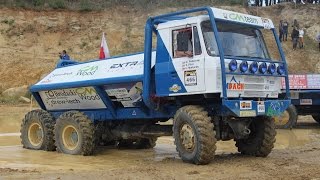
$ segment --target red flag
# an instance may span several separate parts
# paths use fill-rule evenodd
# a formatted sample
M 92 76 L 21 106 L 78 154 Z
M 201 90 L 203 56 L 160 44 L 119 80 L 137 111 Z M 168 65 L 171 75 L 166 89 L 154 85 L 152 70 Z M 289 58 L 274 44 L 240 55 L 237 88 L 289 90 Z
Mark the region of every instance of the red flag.
M 108 48 L 104 33 L 103 32 L 102 39 L 100 49 L 99 59 L 105 59 L 110 57 L 109 49 Z

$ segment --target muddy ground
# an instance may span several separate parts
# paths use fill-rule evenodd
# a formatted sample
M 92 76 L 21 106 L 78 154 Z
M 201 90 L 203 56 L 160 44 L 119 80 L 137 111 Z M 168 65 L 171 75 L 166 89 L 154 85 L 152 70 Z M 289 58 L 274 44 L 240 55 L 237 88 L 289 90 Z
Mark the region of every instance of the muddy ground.
M 76 156 L 66 155 L 55 152 L 36 151 L 23 149 L 20 143 L 19 135 L 20 122 L 26 112 L 31 108 L 27 106 L 0 106 L 0 179 L 109 179 L 259 179 L 320 179 L 320 126 L 316 123 L 308 116 L 300 117 L 298 127 L 293 130 L 278 130 L 277 140 L 274 151 L 266 158 L 258 158 L 247 156 L 242 156 L 237 152 L 233 141 L 223 142 L 218 142 L 215 159 L 211 164 L 203 166 L 199 166 L 183 163 L 176 152 L 172 137 L 162 137 L 157 141 L 157 145 L 154 149 L 146 150 L 119 150 L 113 147 L 99 147 L 95 156 Z

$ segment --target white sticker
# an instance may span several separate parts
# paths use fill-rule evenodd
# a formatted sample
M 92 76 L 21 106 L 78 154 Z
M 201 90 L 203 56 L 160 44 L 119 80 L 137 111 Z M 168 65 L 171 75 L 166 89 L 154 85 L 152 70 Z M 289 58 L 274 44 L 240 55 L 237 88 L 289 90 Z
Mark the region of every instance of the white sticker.
M 300 105 L 312 105 L 312 99 L 300 99 Z
M 185 86 L 196 86 L 197 84 L 197 74 L 196 70 L 191 70 L 193 71 L 184 71 L 184 76 Z
M 257 104 L 257 109 L 258 113 L 265 113 L 265 106 L 264 101 L 258 101 Z
M 248 110 L 246 111 L 240 111 L 240 117 L 255 117 L 256 115 L 256 111 L 252 110 Z

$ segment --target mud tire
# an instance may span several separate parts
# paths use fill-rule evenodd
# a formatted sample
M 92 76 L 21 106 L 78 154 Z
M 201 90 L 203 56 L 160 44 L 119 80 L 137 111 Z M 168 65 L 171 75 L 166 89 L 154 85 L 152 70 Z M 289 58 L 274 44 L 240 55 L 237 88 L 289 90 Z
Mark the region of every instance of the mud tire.
M 318 115 L 312 115 L 313 119 L 320 124 L 320 114 Z
M 285 124 L 277 124 L 277 121 L 275 122 L 276 128 L 281 129 L 290 129 L 296 126 L 297 121 L 298 117 L 297 111 L 294 105 L 290 105 L 286 110 L 287 111 L 283 113 L 287 113 L 289 117 L 287 118 L 289 118 L 287 123 Z M 277 118 L 276 116 L 275 118 Z
M 22 134 L 20 135 L 22 146 L 23 144 L 23 148 L 30 149 L 38 150 L 53 151 L 56 149 L 54 142 L 54 129 L 55 121 L 53 116 L 48 112 L 44 110 L 38 109 L 39 110 L 34 110 L 27 113 L 22 121 L 20 132 Z M 32 124 L 37 124 L 42 130 L 42 142 L 39 142 L 39 145 L 34 145 L 30 142 L 29 135 L 29 129 Z
M 83 155 L 85 156 L 93 154 L 96 146 L 95 127 L 93 123 L 84 113 L 77 111 L 69 111 L 62 114 L 57 120 L 55 127 L 55 138 L 57 149 L 57 151 L 62 153 L 76 155 Z M 64 132 L 67 132 L 67 128 L 71 128 L 76 132 L 77 138 L 77 143 L 70 146 L 66 145 L 67 139 L 65 135 L 64 137 Z M 74 146 L 74 148 L 70 147 Z
M 216 142 L 214 126 L 207 112 L 203 110 L 204 109 L 199 106 L 188 105 L 190 106 L 185 106 L 179 109 L 176 113 L 173 124 L 173 135 L 175 140 L 176 148 L 180 156 L 183 161 L 200 165 L 206 164 L 210 163 L 213 159 L 215 154 L 216 146 Z M 182 143 L 181 135 L 183 126 L 190 126 L 194 135 L 193 141 L 194 143 L 194 147 L 188 151 Z
M 276 133 L 274 122 L 272 118 L 267 116 L 263 116 L 261 117 L 257 117 L 257 119 L 252 120 L 252 122 L 249 127 L 251 131 L 251 133 L 247 139 L 243 139 L 235 140 L 236 142 L 236 147 L 238 147 L 238 152 L 241 152 L 241 154 L 255 156 L 260 157 L 264 157 L 268 156 L 271 152 L 274 146 L 275 141 Z

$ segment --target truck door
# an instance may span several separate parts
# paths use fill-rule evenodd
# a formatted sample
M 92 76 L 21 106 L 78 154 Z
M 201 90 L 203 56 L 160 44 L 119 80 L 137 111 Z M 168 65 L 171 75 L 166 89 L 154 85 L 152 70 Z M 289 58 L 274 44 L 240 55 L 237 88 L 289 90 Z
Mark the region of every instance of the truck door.
M 172 29 L 172 57 L 171 64 L 169 61 L 168 76 L 169 90 L 169 94 L 172 95 L 179 93 L 193 94 L 196 92 L 205 91 L 204 64 L 204 56 L 202 52 L 200 40 L 199 41 L 198 29 L 196 25 L 189 26 L 189 27 L 184 26 L 179 28 Z

